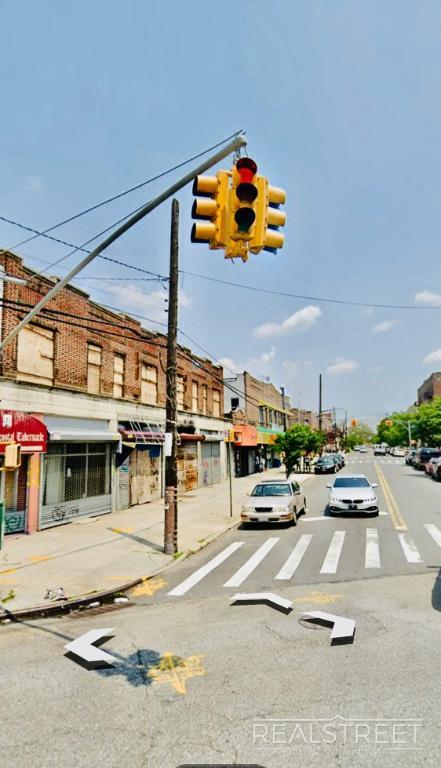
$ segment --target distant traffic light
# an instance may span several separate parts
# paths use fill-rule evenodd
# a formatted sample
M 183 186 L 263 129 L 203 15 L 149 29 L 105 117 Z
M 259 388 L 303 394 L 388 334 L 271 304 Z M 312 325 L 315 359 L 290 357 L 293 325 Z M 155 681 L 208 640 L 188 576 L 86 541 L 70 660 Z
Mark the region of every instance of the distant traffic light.
M 393 420 L 389 419 L 385 420 L 385 425 L 388 427 L 392 427 L 393 423 Z
M 227 243 L 229 176 L 228 172 L 220 170 L 216 176 L 196 176 L 193 185 L 193 194 L 204 196 L 194 201 L 192 209 L 192 219 L 204 219 L 204 221 L 193 224 L 191 235 L 191 242 L 204 242 L 209 244 L 210 248 L 216 249 L 225 247 Z
M 352 419 L 351 422 L 351 426 L 353 427 L 357 426 L 358 422 L 358 420 L 356 419 Z

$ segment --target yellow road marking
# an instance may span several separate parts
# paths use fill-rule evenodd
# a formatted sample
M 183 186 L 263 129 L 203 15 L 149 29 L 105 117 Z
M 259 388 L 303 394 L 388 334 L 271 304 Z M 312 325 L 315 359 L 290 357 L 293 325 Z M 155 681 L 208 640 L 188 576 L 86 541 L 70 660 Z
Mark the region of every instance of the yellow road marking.
M 113 532 L 120 534 L 129 533 L 131 533 L 135 530 L 132 528 L 111 528 L 110 530 Z
M 394 527 L 396 530 L 407 531 L 407 526 L 403 518 L 387 481 L 383 473 L 378 464 L 376 464 L 376 469 L 379 479 L 381 485 Z
M 8 576 L 4 577 L 0 577 L 0 584 L 17 584 L 17 580 L 16 578 L 12 578 Z
M 53 559 L 53 556 L 45 555 L 47 556 L 41 555 L 43 556 L 33 556 L 29 558 L 32 563 L 37 563 Z
M 317 592 L 313 592 L 301 598 L 294 599 L 293 602 L 305 603 L 322 604 L 328 604 L 336 602 L 341 596 L 342 598 L 342 593 L 336 594 L 328 594 Z
M 134 587 L 130 594 L 133 597 L 148 595 L 152 595 L 158 590 L 166 586 L 167 582 L 163 578 L 151 579 L 146 578 L 142 583 Z
M 186 680 L 196 676 L 201 676 L 206 674 L 201 662 L 203 655 L 198 655 L 191 656 L 186 659 L 181 659 L 175 656 L 171 652 L 166 652 L 162 657 L 158 665 L 151 668 L 148 673 L 153 683 L 164 684 L 170 684 L 178 693 L 183 695 L 187 693 Z
M 0 575 L 16 573 L 16 570 L 18 569 L 13 568 L 12 569 L 8 569 L 0 571 Z

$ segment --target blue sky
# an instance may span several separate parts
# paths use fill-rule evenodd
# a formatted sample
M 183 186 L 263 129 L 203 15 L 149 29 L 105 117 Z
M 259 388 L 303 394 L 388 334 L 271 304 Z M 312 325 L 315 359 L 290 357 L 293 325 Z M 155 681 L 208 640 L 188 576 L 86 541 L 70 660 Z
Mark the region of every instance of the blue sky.
M 190 243 L 192 189 L 180 192 L 181 269 L 228 280 L 315 297 L 418 306 L 437 303 L 440 310 L 367 309 L 255 293 L 186 276 L 181 281 L 180 327 L 232 370 L 245 368 L 286 387 L 295 406 L 317 407 L 318 373 L 324 376 L 324 406 L 347 407 L 351 414 L 373 423 L 393 408 L 406 408 L 415 400 L 417 387 L 432 370 L 441 370 L 441 219 L 439 212 L 441 109 L 439 90 L 441 71 L 441 4 L 435 0 L 280 0 L 272 4 L 258 0 L 221 3 L 94 0 L 72 4 L 42 1 L 2 3 L 2 114 L 0 134 L 0 214 L 42 229 L 183 160 L 243 127 L 248 134 L 248 152 L 272 183 L 287 189 L 286 245 L 278 254 L 253 256 L 246 264 L 224 260 L 222 254 Z M 135 280 L 140 275 L 99 260 L 83 273 L 79 284 L 99 301 L 165 322 L 162 286 Z M 168 268 L 170 204 L 164 205 L 108 250 L 112 257 L 165 274 Z M 83 242 L 163 188 L 161 181 L 58 230 L 55 234 L 73 242 Z M 42 270 L 69 250 L 40 238 L 18 249 L 28 265 Z M 14 246 L 23 237 L 20 231 L 0 221 L 1 247 Z M 61 275 L 75 262 L 77 254 L 50 272 Z M 98 281 L 96 277 L 133 277 L 132 282 Z

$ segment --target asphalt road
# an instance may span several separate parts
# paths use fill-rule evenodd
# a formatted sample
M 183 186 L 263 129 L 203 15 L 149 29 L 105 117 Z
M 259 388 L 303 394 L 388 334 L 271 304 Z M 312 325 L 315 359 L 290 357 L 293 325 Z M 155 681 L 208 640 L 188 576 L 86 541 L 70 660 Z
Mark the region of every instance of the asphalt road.
M 134 605 L 110 612 L 79 613 L 60 619 L 34 621 L 0 626 L 0 651 L 2 680 L 0 746 L 4 768 L 54 767 L 73 768 L 176 768 L 180 765 L 258 765 L 274 768 L 289 766 L 439 766 L 441 757 L 439 638 L 441 627 L 441 539 L 441 485 L 406 467 L 402 461 L 353 455 L 343 473 L 362 472 L 378 482 L 382 516 L 367 519 L 360 517 L 330 518 L 326 517 L 326 477 L 316 477 L 304 484 L 309 510 L 295 528 L 273 526 L 232 531 L 201 552 L 169 569 L 164 576 L 139 587 L 132 598 Z M 119 661 L 113 669 L 87 670 L 65 655 L 64 644 L 92 629 L 113 627 L 114 638 L 102 646 Z M 303 611 L 321 610 L 356 620 L 356 632 L 353 644 L 330 645 L 330 628 L 302 621 Z M 287 615 L 266 605 L 230 605 L 230 597 L 237 592 L 271 591 L 293 602 L 293 611 Z M 198 571 L 239 543 L 224 561 L 195 581 Z

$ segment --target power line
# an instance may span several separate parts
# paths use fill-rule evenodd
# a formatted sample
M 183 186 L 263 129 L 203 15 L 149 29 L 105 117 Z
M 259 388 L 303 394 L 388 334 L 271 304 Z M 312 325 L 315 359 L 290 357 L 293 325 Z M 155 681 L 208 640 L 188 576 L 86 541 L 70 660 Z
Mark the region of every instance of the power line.
M 142 188 L 153 182 L 162 178 L 212 151 L 241 133 L 243 131 L 237 131 L 225 139 L 199 153 L 164 171 L 127 189 L 122 192 L 89 207 L 69 217 L 46 229 L 42 232 L 36 232 L 30 237 L 10 247 L 16 248 L 41 236 L 77 219 L 110 203 Z

